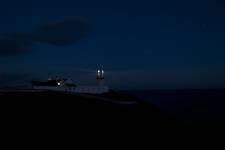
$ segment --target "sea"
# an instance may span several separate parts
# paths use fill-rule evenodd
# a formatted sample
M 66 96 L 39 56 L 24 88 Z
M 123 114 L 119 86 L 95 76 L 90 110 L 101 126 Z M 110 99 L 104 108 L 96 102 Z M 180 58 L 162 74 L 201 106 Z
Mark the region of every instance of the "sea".
M 175 116 L 177 120 L 180 120 L 186 122 L 197 122 L 220 123 L 225 123 L 225 89 L 185 89 L 180 90 L 145 90 L 129 91 L 129 93 L 143 100 L 147 101 L 163 112 L 171 115 Z

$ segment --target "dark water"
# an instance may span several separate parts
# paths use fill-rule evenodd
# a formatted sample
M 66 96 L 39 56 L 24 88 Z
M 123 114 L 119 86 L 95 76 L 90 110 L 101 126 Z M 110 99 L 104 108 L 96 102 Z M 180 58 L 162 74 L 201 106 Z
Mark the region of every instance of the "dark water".
M 134 95 L 151 103 L 162 111 L 166 113 L 174 115 L 177 119 L 184 121 L 190 122 L 194 121 L 198 121 L 221 122 L 225 122 L 225 89 L 200 89 L 196 90 L 160 90 L 138 91 L 130 91 L 129 93 Z

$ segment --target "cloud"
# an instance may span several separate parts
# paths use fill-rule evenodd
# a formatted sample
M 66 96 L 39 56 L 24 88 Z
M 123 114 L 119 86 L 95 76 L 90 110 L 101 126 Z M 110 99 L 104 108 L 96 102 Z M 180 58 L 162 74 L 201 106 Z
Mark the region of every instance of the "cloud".
M 32 2 L 29 0 L 8 0 L 6 1 L 1 1 L 0 8 L 0 16 L 10 16 L 10 17 L 14 16 L 18 17 L 19 16 L 27 16 L 32 14 Z
M 4 72 L 6 73 L 0 73 L 0 86 L 6 86 L 19 84 L 23 83 L 23 84 L 30 80 L 30 78 L 31 78 L 33 77 L 29 74 L 25 73 L 20 73 L 6 72 L 8 73 Z
M 35 41 L 42 42 L 50 44 L 57 46 L 65 46 L 70 45 L 76 43 L 80 40 L 87 36 L 90 30 L 90 25 L 86 19 L 82 17 L 69 17 L 57 22 L 53 22 L 43 26 L 38 29 L 34 32 L 32 34 L 34 42 Z
M 57 22 L 47 24 L 30 33 L 19 32 L 11 33 L 4 33 L 0 34 L 0 57 L 11 56 L 22 54 L 29 52 L 32 50 L 32 46 L 37 42 L 41 43 L 45 43 L 56 46 L 67 46 L 76 43 L 82 39 L 87 36 L 87 35 L 90 30 L 90 25 L 87 20 L 81 17 L 70 17 Z
M 0 37 L 0 57 L 12 56 L 26 53 L 30 51 L 31 51 L 31 43 L 27 40 L 21 39 L 23 38 L 16 37 L 16 38 L 12 36 L 13 37 Z

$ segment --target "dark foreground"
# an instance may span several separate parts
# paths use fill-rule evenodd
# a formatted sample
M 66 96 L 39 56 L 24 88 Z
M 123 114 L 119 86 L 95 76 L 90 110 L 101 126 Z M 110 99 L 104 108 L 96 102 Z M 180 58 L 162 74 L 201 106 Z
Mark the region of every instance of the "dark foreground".
M 122 93 L 113 92 L 101 95 L 99 99 L 92 95 L 85 96 L 81 95 L 72 95 L 67 93 L 45 92 L 0 92 L 1 126 L 3 139 L 10 142 L 6 146 L 14 146 L 18 147 L 18 145 L 36 147 L 44 143 L 48 144 L 52 149 L 52 146 L 57 147 L 61 144 L 61 148 L 65 149 L 68 144 L 62 144 L 62 143 L 68 143 L 74 146 L 81 141 L 84 143 L 80 146 L 88 146 L 92 147 L 91 143 L 93 142 L 98 145 L 102 145 L 109 143 L 106 147 L 110 147 L 118 143 L 131 146 L 139 141 L 147 141 L 152 148 L 153 143 L 159 146 L 168 146 L 164 142 L 169 142 L 170 141 L 176 145 L 183 140 L 187 142 L 184 146 L 191 145 L 190 139 L 199 143 L 199 139 L 216 139 L 223 140 L 220 137 L 224 135 L 221 128 L 224 128 L 223 124 L 219 123 L 214 126 L 210 126 L 201 123 L 197 125 L 195 122 L 191 124 L 180 121 L 176 117 L 158 109 L 150 103 Z M 115 100 L 112 102 L 105 101 L 101 98 L 109 98 Z M 115 101 L 122 102 L 137 102 L 132 104 L 117 103 Z M 212 133 L 217 135 L 211 136 Z M 17 142 L 12 142 L 12 139 Z M 46 146 L 41 146 L 42 148 Z
M 5 120 L 4 122 L 7 126 L 18 127 L 20 126 L 28 128 L 32 127 L 36 129 L 45 128 L 56 130 L 56 132 L 61 129 L 70 130 L 78 129 L 87 131 L 104 130 L 109 131 L 118 130 L 129 131 L 140 130 L 146 128 L 153 130 L 157 128 L 167 129 L 176 127 L 175 119 L 172 117 L 162 113 L 151 105 L 134 97 L 123 94 L 120 94 L 113 92 L 106 94 L 100 96 L 101 98 L 92 98 L 80 95 L 72 95 L 67 93 L 47 92 L 0 92 L 0 103 L 2 114 Z M 103 97 L 115 100 L 115 102 L 100 100 Z M 130 104 L 116 103 L 118 102 L 136 102 Z
M 129 95 L 122 93 L 112 92 L 98 96 L 94 95 L 73 95 L 68 93 L 46 92 L 0 92 L 0 103 L 2 118 L 0 122 L 12 131 L 18 131 L 22 132 L 27 131 L 33 131 L 42 133 L 51 132 L 51 134 L 60 134 L 60 132 L 71 133 L 77 132 L 88 133 L 94 132 L 98 134 L 103 131 L 103 133 L 127 133 L 131 134 L 136 133 L 148 133 L 160 135 L 159 133 L 171 132 L 173 134 L 178 131 L 178 133 L 198 131 L 202 129 L 208 132 L 209 127 L 212 129 L 224 128 L 224 122 L 219 122 L 213 126 L 199 123 L 187 123 L 178 119 L 172 114 L 162 111 L 150 103 Z M 104 98 L 114 100 L 112 101 L 105 101 Z M 131 103 L 125 103 L 127 102 L 133 102 Z

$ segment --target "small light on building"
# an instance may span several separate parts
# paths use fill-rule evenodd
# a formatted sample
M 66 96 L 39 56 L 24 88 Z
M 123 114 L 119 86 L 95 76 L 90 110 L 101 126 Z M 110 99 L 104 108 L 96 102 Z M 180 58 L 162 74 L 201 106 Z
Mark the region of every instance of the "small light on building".
M 61 84 L 59 81 L 58 83 L 57 83 L 59 87 Z

